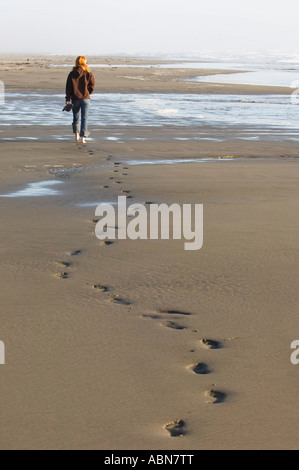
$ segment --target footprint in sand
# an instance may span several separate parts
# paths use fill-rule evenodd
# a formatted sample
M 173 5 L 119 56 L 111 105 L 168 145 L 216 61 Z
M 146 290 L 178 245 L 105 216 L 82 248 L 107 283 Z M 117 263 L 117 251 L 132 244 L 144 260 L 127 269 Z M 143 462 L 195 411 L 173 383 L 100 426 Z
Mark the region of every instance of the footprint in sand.
M 71 263 L 63 261 L 56 261 L 56 263 L 60 265 L 65 267 L 69 267 Z
M 169 328 L 180 330 L 186 329 L 186 327 L 175 321 L 166 320 L 164 315 L 177 315 L 182 316 L 187 315 L 191 315 L 191 313 L 177 310 L 167 309 L 156 309 L 156 313 L 152 314 L 145 314 L 141 316 L 144 318 L 149 318 L 157 320 L 162 320 L 159 325 Z
M 112 294 L 114 295 L 109 295 L 108 301 L 111 302 L 120 304 L 125 305 L 130 305 L 130 302 L 125 300 L 126 299 L 121 298 L 118 294 Z
M 71 256 L 75 256 L 81 254 L 81 250 L 73 250 L 75 251 L 71 251 L 67 253 L 67 254 Z
M 108 291 L 108 287 L 102 284 L 103 283 L 98 283 L 96 284 L 92 284 L 91 287 L 95 289 L 97 289 L 103 292 L 107 292 Z
M 60 273 L 56 273 L 55 275 L 57 278 L 64 279 L 68 277 L 68 273 L 64 272 L 58 272 Z
M 154 315 L 141 314 L 143 315 L 139 315 L 143 318 L 148 318 L 152 319 L 157 320 L 161 319 L 161 316 L 160 315 L 152 314 Z
M 90 150 L 88 151 L 89 155 L 94 155 L 94 152 Z
M 121 189 L 120 191 L 125 194 L 129 194 L 131 192 L 129 190 L 125 190 Z
M 107 185 L 103 185 L 99 187 L 105 189 L 109 188 L 109 186 Z
M 205 338 L 200 340 L 201 345 L 207 349 L 218 349 L 222 348 L 222 344 L 218 341 Z
M 198 374 L 199 374 L 203 375 L 211 373 L 208 367 L 205 363 L 195 363 L 188 366 L 188 369 L 192 371 L 193 373 Z
M 205 392 L 205 396 L 207 399 L 207 403 L 212 404 L 221 403 L 225 400 L 226 396 L 226 393 L 214 389 L 210 389 Z
M 178 310 L 170 309 L 156 309 L 157 313 L 163 314 L 178 315 L 188 316 L 192 314 L 191 313 Z
M 186 433 L 185 428 L 185 422 L 182 420 L 176 420 L 166 424 L 163 426 L 165 430 L 167 430 L 170 434 L 171 437 L 180 437 L 184 435 Z
M 122 193 L 122 196 L 128 198 L 126 199 L 131 199 L 132 197 L 132 195 L 128 194 L 130 191 L 121 191 L 123 190 L 119 191 Z
M 115 179 L 114 184 L 121 184 L 122 182 L 123 181 L 116 180 Z
M 99 244 L 102 245 L 108 246 L 112 244 L 113 244 L 113 242 L 108 240 L 104 240 Z
M 182 330 L 187 328 L 186 327 L 182 325 L 177 323 L 178 322 L 168 321 L 163 321 L 162 323 L 161 321 L 161 326 L 178 330 Z
M 121 173 L 122 176 L 127 176 L 129 174 L 127 173 Z

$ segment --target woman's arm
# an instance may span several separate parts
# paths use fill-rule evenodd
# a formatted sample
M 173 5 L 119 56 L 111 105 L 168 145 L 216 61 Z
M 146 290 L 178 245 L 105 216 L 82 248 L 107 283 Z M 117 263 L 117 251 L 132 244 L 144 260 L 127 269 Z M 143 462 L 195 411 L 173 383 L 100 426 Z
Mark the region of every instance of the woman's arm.
M 92 94 L 94 90 L 95 86 L 95 82 L 94 75 L 90 72 L 89 76 L 88 89 L 89 93 Z
M 66 95 L 65 97 L 66 103 L 69 103 L 72 95 L 73 95 L 73 83 L 72 81 L 71 74 L 69 74 L 67 79 L 66 86 Z

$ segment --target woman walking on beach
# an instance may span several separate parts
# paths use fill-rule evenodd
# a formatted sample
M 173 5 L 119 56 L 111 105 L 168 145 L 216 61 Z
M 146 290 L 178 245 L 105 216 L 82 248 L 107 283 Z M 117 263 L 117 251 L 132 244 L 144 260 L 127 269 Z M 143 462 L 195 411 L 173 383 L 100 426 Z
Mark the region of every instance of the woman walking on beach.
M 81 136 L 82 143 L 86 143 L 86 139 L 90 133 L 88 130 L 88 116 L 90 104 L 90 95 L 94 91 L 95 83 L 94 77 L 87 64 L 86 58 L 82 56 L 78 56 L 72 71 L 68 74 L 66 85 L 66 104 L 70 104 L 71 101 L 73 105 L 73 121 L 72 125 L 76 140 L 77 142 Z M 81 109 L 81 126 L 79 123 L 80 111 Z

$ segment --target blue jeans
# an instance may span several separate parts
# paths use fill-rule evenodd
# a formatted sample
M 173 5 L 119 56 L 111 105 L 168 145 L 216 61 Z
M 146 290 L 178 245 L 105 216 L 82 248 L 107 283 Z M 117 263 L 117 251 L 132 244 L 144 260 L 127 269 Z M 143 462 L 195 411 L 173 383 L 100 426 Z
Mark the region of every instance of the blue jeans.
M 74 134 L 75 133 L 80 133 L 80 137 L 87 137 L 90 133 L 88 130 L 88 124 L 87 124 L 90 105 L 90 99 L 76 99 L 71 101 L 74 106 L 73 109 L 73 121 L 72 125 Z M 80 115 L 80 109 L 81 111 L 81 127 L 79 123 Z

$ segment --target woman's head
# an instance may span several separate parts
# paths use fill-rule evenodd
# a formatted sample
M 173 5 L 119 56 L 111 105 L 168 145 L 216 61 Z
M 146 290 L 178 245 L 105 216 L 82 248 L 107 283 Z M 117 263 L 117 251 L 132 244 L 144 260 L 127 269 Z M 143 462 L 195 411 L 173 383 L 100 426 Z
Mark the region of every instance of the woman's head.
M 75 67 L 80 67 L 84 70 L 88 72 L 89 72 L 89 69 L 87 65 L 87 61 L 85 57 L 83 56 L 78 56 L 76 59 L 75 63 Z

